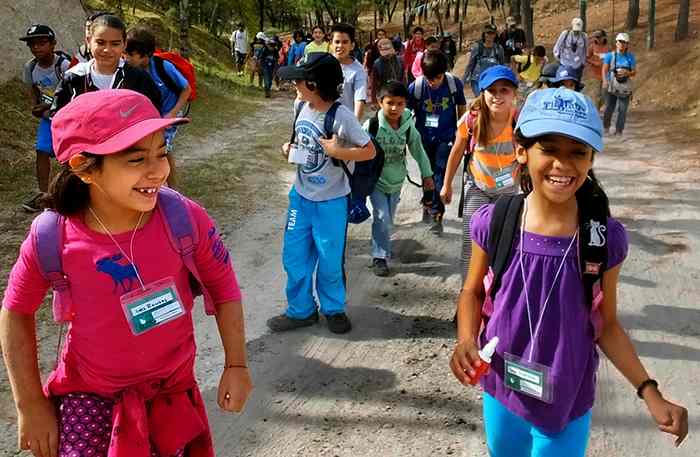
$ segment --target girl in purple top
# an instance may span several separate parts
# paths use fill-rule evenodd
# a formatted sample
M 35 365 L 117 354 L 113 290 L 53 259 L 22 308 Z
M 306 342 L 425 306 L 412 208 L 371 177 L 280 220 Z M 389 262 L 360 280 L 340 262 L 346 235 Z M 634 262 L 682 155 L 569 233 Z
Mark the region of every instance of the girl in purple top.
M 583 226 L 592 231 L 586 245 L 607 249 L 607 260 L 602 271 L 602 300 L 587 300 L 579 262 L 579 215 L 597 205 L 598 212 L 609 215 L 608 202 L 592 171 L 594 154 L 602 150 L 602 125 L 595 106 L 586 96 L 564 88 L 544 90 L 531 94 L 521 112 L 516 128 L 517 158 L 522 167 L 522 187 L 526 197 L 508 259 L 494 296 L 489 293 L 493 277 L 488 254 L 490 224 L 495 205 L 485 205 L 472 216 L 472 256 L 468 274 L 458 304 L 458 342 L 450 362 L 453 374 L 463 385 L 469 385 L 481 364 L 478 349 L 495 336 L 500 337 L 488 373 L 481 378 L 484 394 L 484 419 L 487 444 L 491 457 L 584 457 L 588 441 L 598 362 L 597 345 L 637 390 L 661 430 L 677 436 L 676 447 L 684 440 L 688 430 L 687 410 L 666 400 L 641 363 L 628 336 L 617 319 L 616 291 L 620 269 L 628 248 L 625 229 L 616 219 L 608 217 L 604 230 L 594 231 L 594 222 Z

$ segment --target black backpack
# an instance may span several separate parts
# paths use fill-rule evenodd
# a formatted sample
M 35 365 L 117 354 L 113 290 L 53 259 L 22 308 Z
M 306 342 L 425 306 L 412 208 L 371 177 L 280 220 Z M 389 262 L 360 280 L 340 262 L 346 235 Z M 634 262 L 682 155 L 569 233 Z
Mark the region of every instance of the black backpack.
M 372 140 L 376 150 L 376 154 L 374 158 L 366 161 L 355 161 L 354 171 L 351 173 L 344 160 L 332 158 L 333 165 L 342 167 L 349 180 L 351 189 L 351 199 L 356 200 L 363 199 L 367 197 L 372 193 L 381 174 L 384 163 L 384 152 L 376 143 L 373 138 Z M 342 103 L 335 101 L 324 115 L 324 133 L 327 139 L 332 138 L 333 132 L 333 126 L 338 108 Z M 296 132 L 294 126 L 299 115 L 305 104 L 303 101 L 298 103 L 295 112 L 295 117 L 293 127 L 293 131 L 290 143 L 293 143 L 296 137 Z
M 584 284 L 586 302 L 593 308 L 593 302 L 602 288 L 602 279 L 603 273 L 607 267 L 607 238 L 602 234 L 606 232 L 608 214 L 602 210 L 602 205 L 579 205 L 579 217 L 580 223 L 579 230 L 578 253 L 581 278 Z M 503 274 L 515 252 L 512 244 L 519 229 L 525 194 L 501 196 L 496 202 L 489 228 L 488 253 L 489 265 L 493 273 L 493 280 L 489 295 L 492 301 L 500 287 Z

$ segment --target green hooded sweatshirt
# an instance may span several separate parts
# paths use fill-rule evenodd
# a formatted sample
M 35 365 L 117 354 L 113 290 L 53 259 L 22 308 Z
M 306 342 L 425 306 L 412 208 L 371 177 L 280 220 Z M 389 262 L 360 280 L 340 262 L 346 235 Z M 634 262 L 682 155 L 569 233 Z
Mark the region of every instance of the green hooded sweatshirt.
M 383 193 L 390 194 L 400 192 L 407 175 L 406 156 L 406 145 L 409 151 L 418 164 L 422 178 L 432 177 L 433 173 L 426 153 L 422 145 L 420 134 L 416 128 L 410 110 L 405 110 L 401 118 L 399 129 L 392 128 L 381 110 L 378 111 L 379 127 L 375 140 L 381 147 L 385 154 L 385 162 L 379 179 L 376 188 Z M 362 125 L 365 131 L 369 132 L 369 119 Z M 407 132 L 410 128 L 409 140 L 410 144 L 406 144 Z

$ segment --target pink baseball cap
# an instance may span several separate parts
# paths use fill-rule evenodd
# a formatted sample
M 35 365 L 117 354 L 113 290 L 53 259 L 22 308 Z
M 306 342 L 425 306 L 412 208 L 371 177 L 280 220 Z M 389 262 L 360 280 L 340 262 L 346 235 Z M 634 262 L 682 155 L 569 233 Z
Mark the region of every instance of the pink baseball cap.
M 66 163 L 74 156 L 83 152 L 99 155 L 108 155 L 123 151 L 151 134 L 172 125 L 190 122 L 185 118 L 174 118 L 164 119 L 149 99 L 145 96 L 132 90 L 122 89 L 108 89 L 82 94 L 65 106 L 54 116 L 51 127 L 53 147 L 57 160 L 61 163 Z

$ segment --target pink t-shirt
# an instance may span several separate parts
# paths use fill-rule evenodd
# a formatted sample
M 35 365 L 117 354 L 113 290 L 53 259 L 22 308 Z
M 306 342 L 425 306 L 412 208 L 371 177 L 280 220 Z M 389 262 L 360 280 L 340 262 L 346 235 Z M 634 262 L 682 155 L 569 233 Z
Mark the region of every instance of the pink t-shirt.
M 81 380 L 95 392 L 107 394 L 148 380 L 167 378 L 179 367 L 193 358 L 195 353 L 194 332 L 192 316 L 193 298 L 189 285 L 189 274 L 180 256 L 171 246 L 163 219 L 158 211 L 154 211 L 149 221 L 136 232 L 133 245 L 133 260 L 143 280 L 147 284 L 166 278 L 173 278 L 186 313 L 181 317 L 136 336 L 130 330 L 120 300 L 121 295 L 139 289 L 139 283 L 118 247 L 108 236 L 91 230 L 79 217 L 66 218 L 62 261 L 64 270 L 70 282 L 75 314 L 70 324 L 59 371 L 79 369 Z M 200 236 L 194 257 L 203 282 L 216 304 L 241 300 L 241 294 L 228 253 L 213 222 L 204 209 L 190 200 L 186 200 Z M 3 303 L 7 309 L 24 314 L 35 314 L 50 287 L 40 272 L 32 234 L 21 245 L 19 257 L 11 272 Z M 130 255 L 131 232 L 113 236 L 125 252 Z

